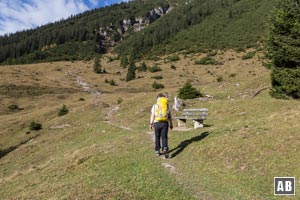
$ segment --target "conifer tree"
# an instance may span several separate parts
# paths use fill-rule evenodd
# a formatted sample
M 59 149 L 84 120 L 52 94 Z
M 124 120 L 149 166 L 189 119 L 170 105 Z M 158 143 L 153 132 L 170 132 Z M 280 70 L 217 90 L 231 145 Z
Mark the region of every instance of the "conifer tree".
M 133 80 L 136 78 L 136 74 L 135 73 L 136 67 L 134 63 L 133 63 L 129 65 L 127 74 L 126 78 L 126 82 Z
M 100 59 L 98 56 L 96 56 L 94 62 L 94 67 L 93 65 L 94 72 L 98 74 L 102 73 Z
M 121 61 L 120 65 L 122 68 L 126 68 L 129 64 L 127 56 L 123 56 L 122 58 L 121 56 Z
M 285 97 L 300 98 L 300 0 L 281 0 L 277 5 L 271 17 L 271 24 L 270 31 L 267 42 L 268 51 L 268 55 L 272 58 L 272 75 L 271 73 L 272 89 L 271 94 L 275 97 L 281 98 Z
M 191 83 L 187 81 L 182 88 L 180 88 L 178 93 L 178 97 L 182 99 L 192 99 L 203 96 L 201 94 L 196 88 L 192 87 Z

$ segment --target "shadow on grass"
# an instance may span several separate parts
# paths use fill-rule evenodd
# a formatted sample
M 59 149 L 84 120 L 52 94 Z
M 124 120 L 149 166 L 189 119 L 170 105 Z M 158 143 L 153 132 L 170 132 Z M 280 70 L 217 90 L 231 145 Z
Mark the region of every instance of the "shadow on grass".
M 169 153 L 173 152 L 175 152 L 170 155 L 172 159 L 173 158 L 175 157 L 179 154 L 189 145 L 194 142 L 197 142 L 203 139 L 209 135 L 209 132 L 203 132 L 202 134 L 189 139 L 183 141 L 176 147 L 175 148 L 170 150 Z
M 210 124 L 204 124 L 204 127 L 212 127 L 214 125 Z
M 2 150 L 0 148 L 0 159 L 2 158 L 13 151 L 17 149 L 22 145 L 26 144 L 27 143 L 31 140 L 36 138 L 41 134 L 36 134 L 38 135 L 33 136 L 26 140 L 21 142 L 18 144 L 14 146 L 10 146 L 9 148 Z

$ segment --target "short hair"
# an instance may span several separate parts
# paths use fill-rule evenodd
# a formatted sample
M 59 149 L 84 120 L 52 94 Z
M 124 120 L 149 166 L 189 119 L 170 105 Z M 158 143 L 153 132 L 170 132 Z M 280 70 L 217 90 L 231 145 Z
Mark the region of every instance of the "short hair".
M 162 93 L 159 93 L 157 96 L 157 98 L 164 97 L 166 96 Z

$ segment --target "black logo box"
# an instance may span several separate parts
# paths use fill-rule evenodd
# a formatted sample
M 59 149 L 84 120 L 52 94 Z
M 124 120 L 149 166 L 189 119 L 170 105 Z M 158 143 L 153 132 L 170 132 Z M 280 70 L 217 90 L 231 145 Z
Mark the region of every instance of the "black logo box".
M 295 195 L 295 177 L 274 177 L 274 195 Z

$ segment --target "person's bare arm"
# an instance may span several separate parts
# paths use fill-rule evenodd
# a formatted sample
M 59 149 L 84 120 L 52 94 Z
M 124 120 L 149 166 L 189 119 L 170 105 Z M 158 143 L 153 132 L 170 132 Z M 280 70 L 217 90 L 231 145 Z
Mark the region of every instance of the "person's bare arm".
M 154 123 L 154 114 L 155 113 L 151 112 L 150 118 L 150 122 L 149 125 L 151 126 L 149 126 L 151 130 L 152 130 Z
M 168 117 L 169 124 L 169 128 L 172 130 L 173 129 L 172 116 L 170 111 L 169 114 L 169 119 Z

